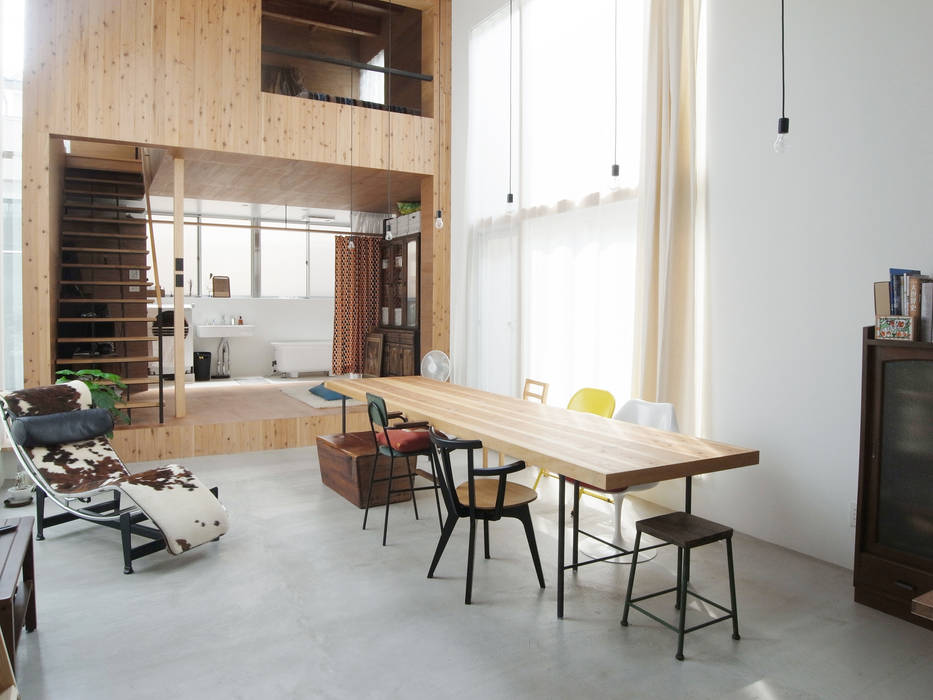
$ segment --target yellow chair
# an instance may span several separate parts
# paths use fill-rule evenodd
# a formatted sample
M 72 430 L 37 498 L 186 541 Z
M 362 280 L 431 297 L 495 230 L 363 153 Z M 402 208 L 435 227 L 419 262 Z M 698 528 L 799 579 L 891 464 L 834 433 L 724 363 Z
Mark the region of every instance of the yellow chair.
M 593 388 L 582 388 L 575 393 L 568 402 L 567 410 L 590 413 L 611 419 L 615 409 L 615 399 L 609 391 Z M 603 494 L 591 491 L 587 489 L 581 489 L 582 493 L 598 498 L 607 502 L 612 502 L 611 498 Z M 536 490 L 542 476 L 554 477 L 554 475 L 541 468 L 532 487 Z
M 549 387 L 548 383 L 526 378 L 524 384 L 522 396 L 522 400 L 536 400 L 542 404 L 546 404 L 547 395 Z M 488 450 L 484 447 L 482 451 L 482 464 L 484 469 L 488 467 Z M 499 452 L 499 467 L 504 466 L 505 460 L 505 455 Z

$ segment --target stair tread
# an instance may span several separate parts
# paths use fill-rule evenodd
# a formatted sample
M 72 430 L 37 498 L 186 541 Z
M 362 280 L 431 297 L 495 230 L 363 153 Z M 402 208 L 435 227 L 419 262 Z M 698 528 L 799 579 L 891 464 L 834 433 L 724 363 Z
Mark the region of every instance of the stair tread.
M 84 286 L 151 286 L 151 283 L 146 280 L 120 281 L 76 280 L 62 280 L 59 282 L 63 285 Z
M 122 378 L 121 382 L 127 385 L 139 385 L 158 384 L 158 377 L 154 376 L 146 376 L 148 377 L 128 378 Z M 98 383 L 110 385 L 114 383 L 113 382 L 102 380 Z
M 143 183 L 141 181 L 137 181 L 122 179 L 100 178 L 94 177 L 89 177 L 82 175 L 69 175 L 66 171 L 65 181 L 98 183 L 105 184 L 113 184 L 138 187 L 143 187 Z
M 121 211 L 137 213 L 145 213 L 145 207 L 119 205 L 98 204 L 89 202 L 84 202 L 66 201 L 63 206 L 69 209 L 83 209 L 107 211 Z
M 122 409 L 144 408 L 151 407 L 159 407 L 161 402 L 157 401 L 141 401 L 119 402 L 115 404 L 115 408 Z
M 140 342 L 153 341 L 158 340 L 156 336 L 100 336 L 96 337 L 59 337 L 57 342 L 64 343 L 77 343 L 100 342 Z
M 140 362 L 158 362 L 158 356 L 128 356 L 106 355 L 98 355 L 100 356 L 60 359 L 56 359 L 56 364 L 116 364 Z
M 119 317 L 92 317 L 88 318 L 82 317 L 60 317 L 57 319 L 59 323 L 112 322 L 153 322 L 157 319 L 153 317 L 130 317 L 123 316 Z
M 154 300 L 155 296 L 145 296 L 125 298 L 62 298 L 58 300 L 61 303 L 146 303 L 150 300 Z
M 94 269 L 123 269 L 146 270 L 151 269 L 150 266 L 140 265 L 112 264 L 94 263 L 62 263 L 60 267 L 65 268 Z
M 64 188 L 64 193 L 69 194 L 88 195 L 96 197 L 123 199 L 139 199 L 143 198 L 145 194 L 142 186 L 135 183 L 121 183 L 140 189 L 139 194 L 132 193 L 110 192 L 79 188 Z
M 89 253 L 101 253 L 124 254 L 128 254 L 147 255 L 149 250 L 144 248 L 140 249 L 104 248 L 65 246 L 61 248 L 63 251 Z
M 109 218 L 105 217 L 84 217 L 69 215 L 64 215 L 62 218 L 63 221 L 70 221 L 96 223 L 118 224 L 141 225 L 146 225 L 147 221 L 143 219 L 127 217 L 122 218 L 114 217 Z
M 146 240 L 147 234 L 131 234 L 115 232 L 76 231 L 62 231 L 62 236 L 75 237 L 86 237 L 109 238 L 114 238 L 132 240 Z

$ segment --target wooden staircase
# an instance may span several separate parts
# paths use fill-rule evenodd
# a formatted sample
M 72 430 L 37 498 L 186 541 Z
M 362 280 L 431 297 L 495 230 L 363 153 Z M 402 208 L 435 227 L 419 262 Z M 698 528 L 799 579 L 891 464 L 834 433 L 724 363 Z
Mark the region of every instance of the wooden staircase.
M 61 264 L 59 272 L 59 306 L 56 360 L 56 370 L 93 368 L 120 375 L 127 385 L 120 408 L 132 413 L 132 409 L 158 407 L 161 423 L 163 419 L 161 358 L 151 324 L 154 320 L 148 312 L 147 303 L 155 298 L 147 264 L 148 244 L 145 182 L 141 160 L 134 158 L 98 158 L 68 155 L 65 163 L 64 192 L 61 222 Z M 159 389 L 159 400 L 135 400 L 135 395 L 154 387 Z M 149 375 L 150 363 L 158 363 L 158 373 Z

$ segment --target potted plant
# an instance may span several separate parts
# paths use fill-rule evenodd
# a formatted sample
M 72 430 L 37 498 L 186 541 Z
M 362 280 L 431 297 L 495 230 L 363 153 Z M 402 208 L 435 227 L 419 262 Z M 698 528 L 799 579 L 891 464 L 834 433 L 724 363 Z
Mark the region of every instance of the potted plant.
M 104 372 L 97 369 L 83 369 L 76 371 L 66 369 L 55 372 L 58 378 L 56 383 L 64 383 L 75 380 L 80 380 L 88 386 L 91 394 L 92 406 L 107 409 L 113 417 L 115 423 L 119 421 L 126 424 L 130 423 L 129 417 L 115 406 L 121 399 L 120 391 L 126 389 L 126 385 L 118 374 Z

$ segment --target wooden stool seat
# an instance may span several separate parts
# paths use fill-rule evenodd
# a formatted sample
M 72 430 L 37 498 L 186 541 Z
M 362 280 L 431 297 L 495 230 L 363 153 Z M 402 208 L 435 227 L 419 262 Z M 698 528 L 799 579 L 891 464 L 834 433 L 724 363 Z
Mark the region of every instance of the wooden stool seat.
M 682 661 L 685 634 L 725 620 L 732 620 L 733 639 L 739 640 L 732 545 L 733 529 L 685 512 L 673 513 L 636 521 L 636 539 L 633 554 L 621 626 L 628 626 L 629 608 L 633 608 L 679 634 L 675 658 Z M 693 548 L 712 543 L 725 539 L 730 590 L 731 608 L 727 608 L 689 589 L 690 573 L 690 553 Z M 642 534 L 654 537 L 665 543 L 678 546 L 677 577 L 676 586 L 633 598 L 632 594 Z M 637 603 L 675 591 L 675 607 L 679 612 L 679 623 L 676 627 L 642 607 Z M 686 628 L 687 595 L 692 596 L 726 614 Z
M 636 530 L 681 548 L 693 548 L 731 537 L 733 533 L 733 529 L 682 511 L 641 520 L 636 522 Z

